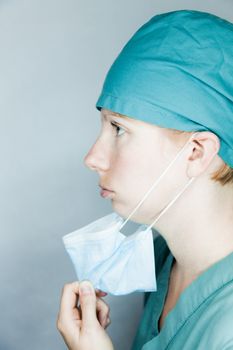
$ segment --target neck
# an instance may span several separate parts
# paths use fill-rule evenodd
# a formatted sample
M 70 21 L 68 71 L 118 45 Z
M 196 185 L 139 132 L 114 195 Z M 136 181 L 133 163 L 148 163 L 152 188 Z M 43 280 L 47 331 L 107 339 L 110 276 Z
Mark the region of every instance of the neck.
M 165 239 L 170 250 L 175 259 L 176 273 L 182 285 L 195 278 L 214 263 L 220 260 L 233 251 L 233 188 L 229 186 L 206 184 L 193 187 L 188 193 L 184 193 L 182 198 L 179 199 L 158 222 L 155 229 L 158 230 Z

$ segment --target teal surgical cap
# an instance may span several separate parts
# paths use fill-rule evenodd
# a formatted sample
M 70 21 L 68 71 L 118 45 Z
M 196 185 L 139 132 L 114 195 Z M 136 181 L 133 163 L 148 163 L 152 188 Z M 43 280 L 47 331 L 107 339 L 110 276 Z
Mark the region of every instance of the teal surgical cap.
M 192 10 L 180 10 L 156 15 L 138 29 L 123 48 L 113 63 L 108 72 L 103 85 L 102 91 L 95 106 L 99 111 L 103 108 L 162 127 L 185 131 L 211 131 L 219 137 L 220 141 L 219 155 L 229 166 L 233 167 L 233 24 L 213 14 Z

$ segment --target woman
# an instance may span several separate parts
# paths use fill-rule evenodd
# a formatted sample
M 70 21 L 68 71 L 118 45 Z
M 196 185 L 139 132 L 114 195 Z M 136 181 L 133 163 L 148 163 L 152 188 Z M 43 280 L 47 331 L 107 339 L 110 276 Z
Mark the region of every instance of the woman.
M 196 179 L 176 202 L 153 227 L 159 232 L 154 244 L 158 291 L 146 294 L 144 312 L 131 350 L 179 349 L 233 349 L 233 192 L 233 82 L 232 78 L 233 64 L 233 24 L 214 15 L 198 11 L 180 10 L 154 16 L 138 30 L 125 46 L 109 70 L 96 106 L 101 111 L 102 125 L 101 134 L 85 158 L 85 163 L 90 169 L 98 172 L 101 186 L 113 192 L 106 192 L 112 201 L 113 209 L 125 218 L 156 178 L 160 175 L 182 147 L 190 139 L 185 150 L 163 179 L 159 187 L 149 197 L 134 216 L 133 221 L 140 223 L 150 224 L 182 186 L 191 178 Z M 70 350 L 113 350 L 113 344 L 104 329 L 108 326 L 109 308 L 101 298 L 105 293 L 95 291 L 88 281 L 68 283 L 63 290 L 57 326 Z M 75 306 L 79 298 L 82 312 Z M 90 288 L 83 295 L 81 289 L 85 286 Z

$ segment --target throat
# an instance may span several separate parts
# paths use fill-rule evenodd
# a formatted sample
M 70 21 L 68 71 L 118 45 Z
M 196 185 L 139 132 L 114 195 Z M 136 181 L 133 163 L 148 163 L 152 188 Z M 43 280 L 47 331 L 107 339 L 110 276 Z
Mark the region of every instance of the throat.
M 177 276 L 176 269 L 175 259 L 174 258 L 173 262 L 170 275 L 168 284 L 168 288 L 163 309 L 158 321 L 158 328 L 159 332 L 160 332 L 163 326 L 166 317 L 171 310 L 175 307 L 178 300 L 180 296 L 183 291 L 187 286 L 187 285 L 191 283 L 192 282 L 183 284 L 178 287 L 178 282 L 179 280 Z

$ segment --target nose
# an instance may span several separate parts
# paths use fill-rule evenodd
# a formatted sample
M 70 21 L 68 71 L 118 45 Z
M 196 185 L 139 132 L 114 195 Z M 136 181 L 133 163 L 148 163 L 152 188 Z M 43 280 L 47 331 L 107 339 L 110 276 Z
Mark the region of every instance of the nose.
M 105 171 L 109 169 L 110 161 L 110 157 L 108 153 L 107 154 L 106 144 L 105 147 L 99 138 L 92 147 L 84 158 L 84 164 L 90 169 L 94 171 L 101 172 Z

